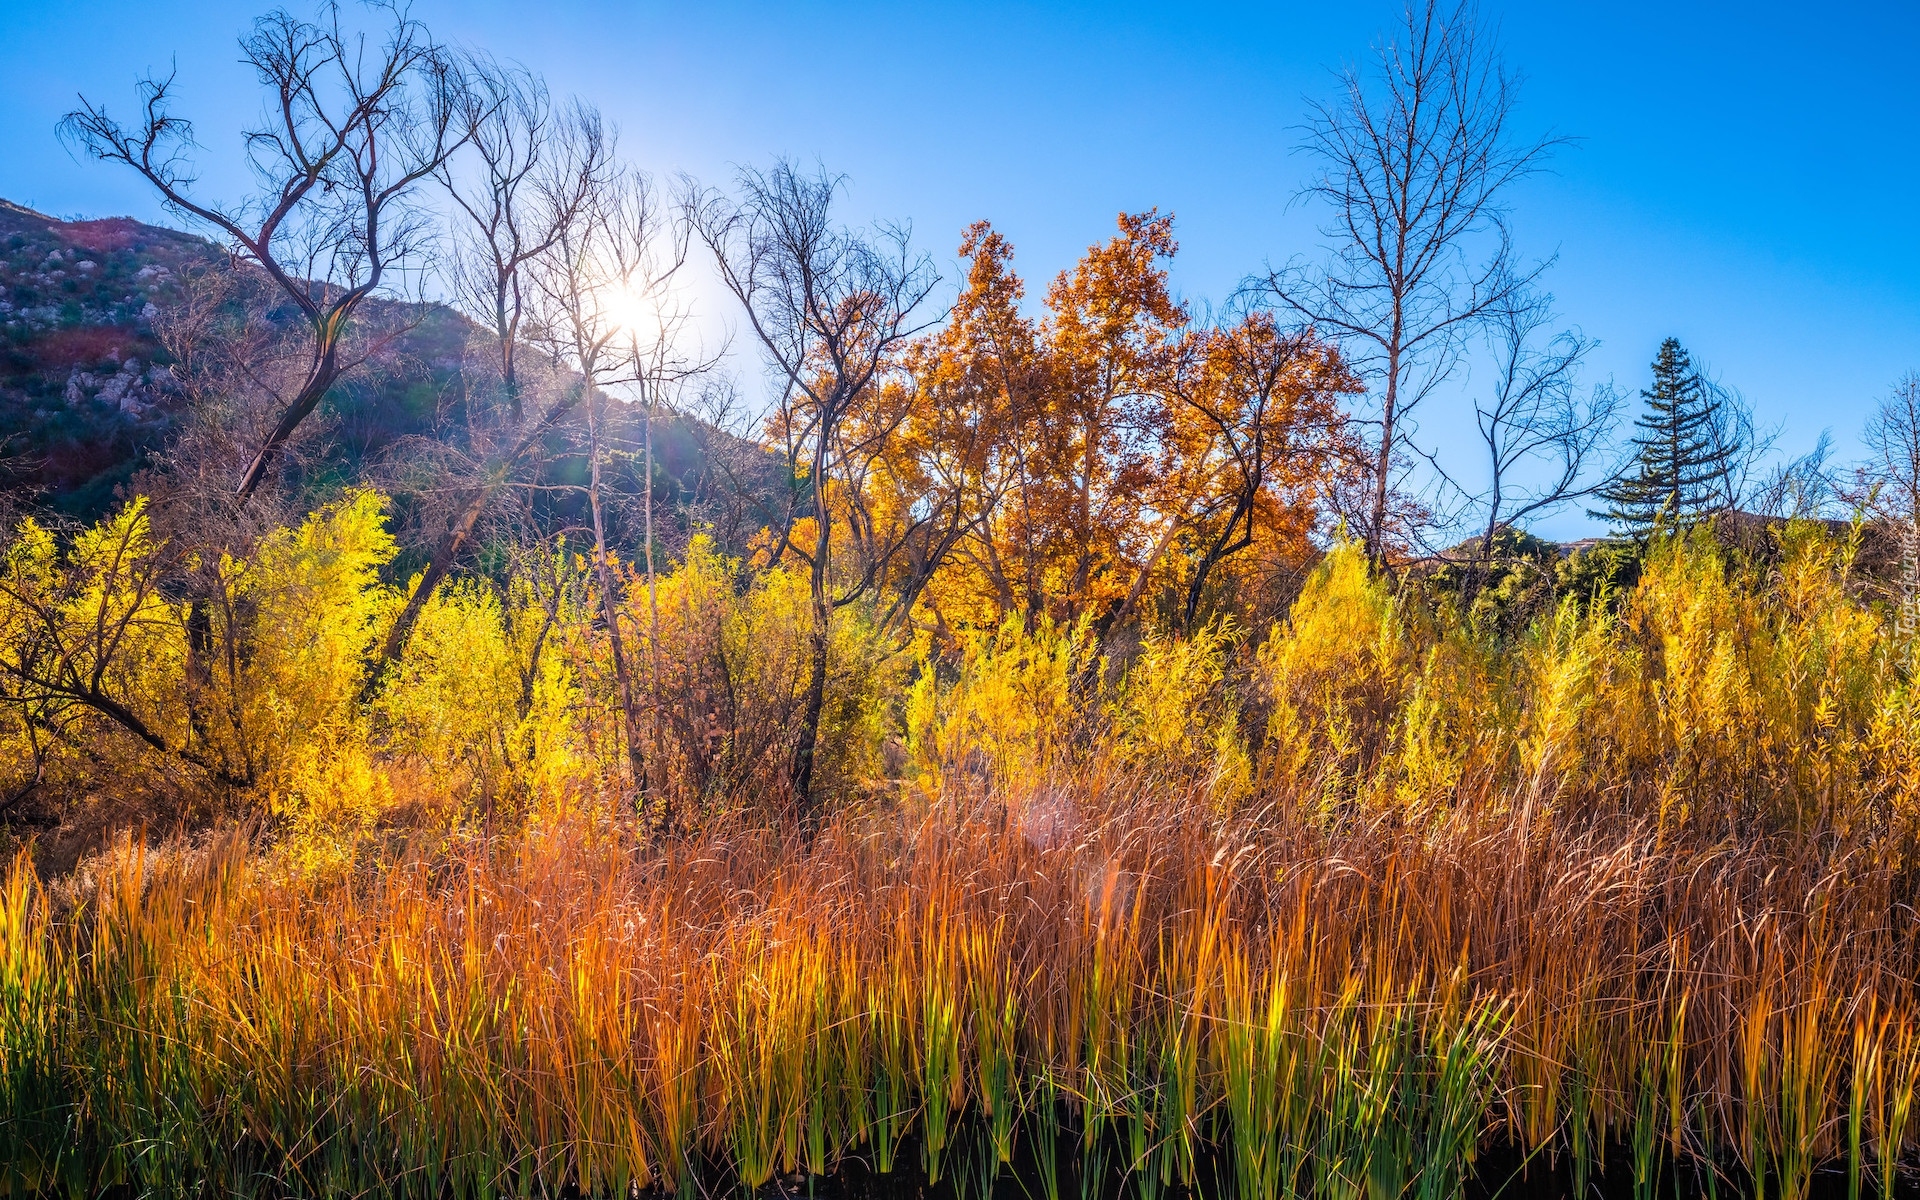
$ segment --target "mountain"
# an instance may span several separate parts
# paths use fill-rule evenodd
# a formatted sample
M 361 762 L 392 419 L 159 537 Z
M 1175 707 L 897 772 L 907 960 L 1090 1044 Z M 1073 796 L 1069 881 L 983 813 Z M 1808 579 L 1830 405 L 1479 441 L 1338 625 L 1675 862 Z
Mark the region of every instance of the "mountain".
M 20 504 L 88 521 L 112 508 L 133 477 L 185 417 L 186 398 L 155 328 L 198 271 L 234 269 L 226 251 L 202 237 L 125 218 L 65 222 L 0 199 L 0 489 Z M 317 418 L 328 430 L 316 469 L 325 479 L 357 479 L 370 467 L 410 457 L 422 438 L 465 449 L 468 354 L 484 352 L 488 335 L 451 308 L 374 299 L 362 306 L 357 321 L 404 330 L 379 362 L 352 373 L 330 393 Z M 696 522 L 713 522 L 733 549 L 779 482 L 777 462 L 753 445 L 688 417 L 655 421 L 655 506 L 682 534 Z M 724 521 L 710 511 L 723 486 L 711 460 L 725 454 L 729 479 L 747 481 L 753 494 Z M 547 493 L 539 502 L 541 522 L 556 529 L 576 525 L 578 502 L 563 493 Z M 545 478 L 560 483 L 584 481 L 584 466 L 558 441 Z M 613 488 L 638 493 L 640 464 L 624 453 L 611 466 Z M 636 441 L 638 415 L 618 405 L 614 440 Z M 290 305 L 268 312 L 268 321 L 298 321 Z M 410 498 L 401 487 L 395 499 L 402 515 L 410 511 Z

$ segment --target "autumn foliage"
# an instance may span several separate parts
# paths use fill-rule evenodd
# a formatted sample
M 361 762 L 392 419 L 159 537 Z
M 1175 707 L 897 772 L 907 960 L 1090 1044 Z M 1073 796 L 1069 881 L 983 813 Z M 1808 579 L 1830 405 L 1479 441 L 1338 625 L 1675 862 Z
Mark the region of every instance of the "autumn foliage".
M 1176 250 L 1170 217 L 1122 215 L 1118 234 L 1053 281 L 1037 319 L 1023 313 L 1024 284 L 1014 272 L 1011 245 L 985 222 L 972 226 L 960 247 L 969 271 L 947 326 L 914 349 L 905 366 L 910 393 L 896 485 L 900 497 L 950 496 L 951 563 L 929 586 L 928 611 L 949 628 L 993 626 L 1009 615 L 1067 623 L 1089 615 L 1105 630 L 1126 622 L 1143 602 L 1169 605 L 1182 626 L 1194 624 L 1203 599 L 1244 592 L 1214 573 L 1252 582 L 1300 568 L 1311 556 L 1323 485 L 1340 467 L 1345 435 L 1339 401 L 1358 387 L 1333 350 L 1306 333 L 1284 331 L 1261 310 L 1218 326 L 1201 326 L 1169 293 L 1165 266 Z
M 292 1195 L 626 1194 L 859 1171 L 913 1173 L 978 1196 L 1005 1172 L 1035 1189 L 1387 1199 L 1458 1196 L 1479 1161 L 1651 1189 L 1675 1178 L 1802 1200 L 1820 1169 L 1884 1194 L 1913 1162 L 1920 1065 L 1911 898 L 1920 849 L 1919 650 L 1861 561 L 1867 529 L 1782 523 L 1739 550 L 1705 527 L 1542 566 L 1527 608 L 1462 595 L 1403 563 L 1379 570 L 1331 518 L 1328 497 L 1355 459 L 1344 403 L 1357 385 L 1331 346 L 1259 309 L 1201 321 L 1169 293 L 1170 220 L 1128 215 L 1030 310 L 1006 240 L 982 223 L 961 244 L 969 271 L 950 319 L 891 354 L 832 434 L 832 480 L 737 554 L 698 531 L 667 561 L 595 560 L 577 536 L 508 540 L 430 593 L 394 662 L 377 653 L 411 592 L 388 496 L 363 486 L 216 544 L 160 498 L 134 497 L 90 529 L 18 522 L 0 561 L 0 735 L 9 797 L 64 822 L 41 842 L 22 837 L 0 898 L 0 1189 Z M 797 729 L 814 719 L 816 820 L 802 822 L 789 768 Z M 623 632 L 636 721 L 616 675 L 611 629 Z M 821 644 L 828 667 L 816 720 L 806 694 Z

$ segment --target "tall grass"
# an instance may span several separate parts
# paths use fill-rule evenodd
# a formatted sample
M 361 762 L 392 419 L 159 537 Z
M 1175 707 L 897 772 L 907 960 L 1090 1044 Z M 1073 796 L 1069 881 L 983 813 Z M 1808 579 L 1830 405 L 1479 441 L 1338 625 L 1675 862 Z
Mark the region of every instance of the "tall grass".
M 1044 836 L 1021 835 L 1023 812 L 951 796 L 908 819 L 843 816 L 806 848 L 759 829 L 723 828 L 659 851 L 581 823 L 329 883 L 273 874 L 239 840 L 159 855 L 127 842 L 99 863 L 83 898 L 61 903 L 16 862 L 0 910 L 0 1177 L 11 1192 L 131 1186 L 157 1194 L 550 1194 L 570 1183 L 597 1194 L 832 1171 L 849 1157 L 979 1188 L 1023 1152 L 1087 1179 L 1115 1175 L 1147 1198 L 1175 1185 L 1244 1197 L 1451 1198 L 1483 1145 L 1507 1140 L 1536 1161 L 1571 1157 L 1586 1174 L 1623 1153 L 1637 1181 L 1684 1160 L 1755 1193 L 1796 1200 L 1825 1163 L 1877 1191 L 1914 1157 L 1916 935 L 1895 871 L 1795 844 L 1752 850 L 1628 821 L 1459 819 L 1437 829 L 1379 820 L 1335 826 L 1276 810 L 1196 821 L 1187 797 L 1149 794 L 1107 801 L 1055 788 Z

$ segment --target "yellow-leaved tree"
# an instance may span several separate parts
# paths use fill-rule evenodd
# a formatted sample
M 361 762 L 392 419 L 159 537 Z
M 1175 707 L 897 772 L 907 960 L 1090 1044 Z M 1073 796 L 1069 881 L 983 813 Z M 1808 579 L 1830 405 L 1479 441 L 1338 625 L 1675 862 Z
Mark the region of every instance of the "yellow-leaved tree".
M 154 537 L 146 500 L 138 497 L 62 546 L 50 530 L 28 518 L 14 530 L 0 567 L 0 681 L 4 681 L 4 725 L 0 727 L 6 757 L 18 774 L 7 783 L 15 800 L 46 784 L 101 771 L 125 770 L 150 759 L 169 768 L 155 782 L 164 787 L 175 768 L 196 768 L 227 784 L 244 782 L 244 768 L 198 731 L 193 696 L 185 681 L 188 647 L 182 609 L 162 593 L 168 558 Z
M 384 792 L 367 761 L 367 737 L 355 702 L 368 652 L 392 602 L 378 575 L 394 554 L 381 495 L 359 490 L 311 513 L 299 525 L 271 530 L 247 556 L 224 555 L 213 574 L 219 586 L 188 601 L 181 581 L 198 561 L 156 537 L 147 500 L 137 497 L 63 546 L 51 532 L 30 519 L 14 530 L 0 572 L 0 676 L 6 682 L 4 736 L 39 783 L 64 770 L 98 771 L 103 757 L 160 790 L 172 786 L 180 796 L 264 800 L 268 809 L 300 820 L 341 805 L 363 811 L 379 805 Z

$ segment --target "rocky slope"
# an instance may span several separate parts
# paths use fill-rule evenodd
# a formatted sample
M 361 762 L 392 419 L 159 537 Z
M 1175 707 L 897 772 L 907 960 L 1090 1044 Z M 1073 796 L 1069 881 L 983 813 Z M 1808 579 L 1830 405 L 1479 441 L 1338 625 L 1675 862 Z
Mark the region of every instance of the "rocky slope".
M 113 491 L 165 435 L 176 415 L 177 391 L 152 326 L 158 309 L 176 297 L 183 272 L 220 261 L 220 250 L 200 238 L 122 218 L 67 223 L 0 200 L 0 464 L 6 486 L 76 515 L 92 515 L 111 501 Z

